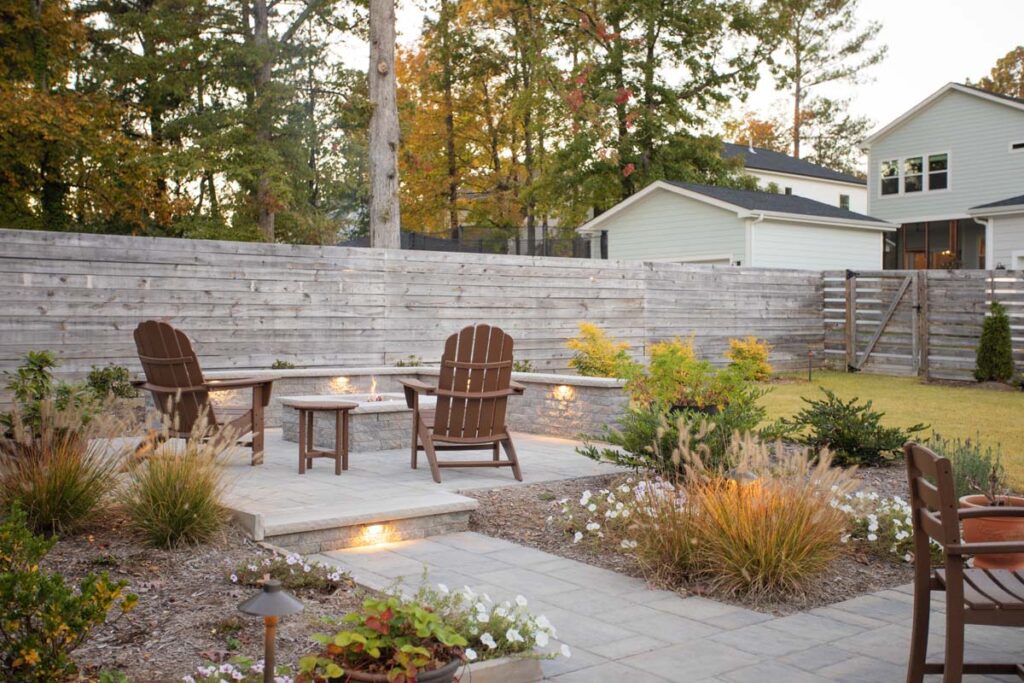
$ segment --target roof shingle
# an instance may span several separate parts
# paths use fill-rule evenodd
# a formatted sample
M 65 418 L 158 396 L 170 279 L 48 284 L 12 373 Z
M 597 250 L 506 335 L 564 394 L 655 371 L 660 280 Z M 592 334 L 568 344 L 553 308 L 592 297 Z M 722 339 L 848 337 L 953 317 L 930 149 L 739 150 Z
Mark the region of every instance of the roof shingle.
M 747 168 L 836 181 L 854 184 L 865 185 L 865 180 L 790 156 L 786 154 L 766 149 L 731 143 L 723 143 L 723 158 L 731 159 L 737 157 L 742 158 Z

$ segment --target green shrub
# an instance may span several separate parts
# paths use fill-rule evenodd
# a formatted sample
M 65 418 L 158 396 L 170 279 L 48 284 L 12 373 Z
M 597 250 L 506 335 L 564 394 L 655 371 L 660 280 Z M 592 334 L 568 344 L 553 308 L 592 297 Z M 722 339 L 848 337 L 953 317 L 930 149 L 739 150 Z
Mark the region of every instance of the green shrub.
M 110 610 L 120 599 L 120 610 L 129 611 L 138 599 L 133 595 L 121 595 L 126 582 L 111 582 L 106 574 L 89 574 L 74 588 L 66 585 L 63 576 L 39 570 L 39 564 L 55 542 L 32 534 L 27 527 L 24 512 L 15 506 L 0 526 L 0 614 L 0 680 L 48 683 L 76 678 L 77 669 L 70 656 L 96 626 L 104 623 Z
M 882 424 L 884 413 L 873 410 L 871 400 L 861 404 L 856 397 L 846 401 L 839 398 L 830 389 L 820 388 L 825 395 L 824 399 L 801 398 L 806 405 L 791 419 L 781 418 L 766 431 L 776 436 L 786 436 L 817 450 L 827 448 L 833 452 L 836 464 L 842 466 L 858 465 L 875 466 L 881 464 L 902 450 L 903 444 L 915 434 L 925 430 L 927 425 L 917 424 L 907 428 L 889 427 Z
M 513 371 L 516 372 L 530 373 L 536 371 L 533 364 L 530 360 L 515 360 L 513 364 Z
M 125 505 L 132 524 L 143 533 L 151 544 L 165 548 L 207 542 L 223 526 L 227 518 L 227 512 L 220 502 L 223 486 L 223 469 L 217 458 L 218 452 L 217 445 L 192 437 L 183 451 L 176 452 L 167 446 L 135 466 L 131 473 L 125 497 Z
M 749 336 L 743 339 L 729 339 L 729 349 L 725 355 L 730 360 L 730 364 L 747 379 L 754 381 L 763 381 L 769 379 L 773 371 L 773 367 L 768 362 L 771 346 L 765 341 L 760 340 L 753 336 Z
M 131 384 L 131 375 L 128 369 L 122 366 L 114 365 L 110 365 L 102 368 L 93 366 L 87 376 L 86 386 L 98 399 L 105 400 L 111 397 L 122 398 L 135 398 L 139 395 L 137 389 Z
M 1001 472 L 999 452 L 989 447 L 983 448 L 979 440 L 946 439 L 934 432 L 925 445 L 939 455 L 948 458 L 952 465 L 955 489 L 957 497 L 979 493 L 988 482 L 993 471 Z M 1002 474 L 1001 484 L 1005 487 L 1005 474 Z
M 396 367 L 419 367 L 423 365 L 423 360 L 418 356 L 414 355 L 410 355 L 403 359 L 399 359 L 395 364 Z
M 589 323 L 579 322 L 579 335 L 566 343 L 567 347 L 575 352 L 569 364 L 579 375 L 603 377 L 626 377 L 634 363 L 628 355 L 629 344 L 625 342 L 614 342 L 599 326 Z
M 0 415 L 0 425 L 10 432 L 16 419 L 33 434 L 39 432 L 43 408 L 48 405 L 57 412 L 62 412 L 70 408 L 78 409 L 83 423 L 90 420 L 95 409 L 93 396 L 81 386 L 54 380 L 53 369 L 59 365 L 50 351 L 34 351 L 26 353 L 22 364 L 13 374 L 5 372 L 5 376 L 10 378 L 6 387 L 14 399 L 14 411 Z
M 984 321 L 981 336 L 977 350 L 975 376 L 978 381 L 992 381 L 1009 382 L 1015 374 L 1010 323 L 1005 307 L 997 302 L 992 302 L 990 315 Z
M 276 359 L 271 365 L 271 369 L 279 370 L 280 369 L 293 369 L 297 367 L 294 363 L 284 360 L 280 359 Z
M 16 409 L 11 415 L 11 436 L 0 436 L 0 502 L 7 506 L 18 502 L 23 509 L 32 529 L 42 534 L 72 533 L 93 519 L 103 507 L 108 493 L 113 489 L 118 469 L 129 447 L 112 445 L 108 438 L 125 434 L 117 421 L 83 419 L 81 409 L 70 405 L 59 411 L 45 401 L 31 420 L 23 418 Z

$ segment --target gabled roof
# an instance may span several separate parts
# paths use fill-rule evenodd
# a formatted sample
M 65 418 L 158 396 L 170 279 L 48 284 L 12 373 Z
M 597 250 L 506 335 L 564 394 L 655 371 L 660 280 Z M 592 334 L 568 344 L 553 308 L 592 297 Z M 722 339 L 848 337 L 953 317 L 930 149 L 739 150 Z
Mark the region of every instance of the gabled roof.
M 873 133 L 861 142 L 862 149 L 868 149 L 873 142 L 897 127 L 943 95 L 951 91 L 955 91 L 1014 108 L 1024 112 L 1024 100 L 1017 98 L 991 92 L 972 86 L 950 82 L 941 88 L 890 123 Z
M 835 227 L 852 227 L 886 231 L 891 231 L 897 228 L 895 224 L 796 195 L 788 195 L 699 184 L 659 180 L 652 183 L 642 190 L 621 202 L 578 228 L 579 232 L 590 232 L 598 230 L 607 219 L 634 204 L 653 192 L 663 190 L 733 212 L 740 218 L 761 218 L 768 217 Z
M 723 143 L 722 158 L 731 159 L 737 157 L 742 158 L 746 168 L 828 180 L 864 186 L 866 180 L 847 174 L 843 173 L 779 152 L 767 149 L 732 143 Z
M 1021 195 L 973 207 L 968 210 L 968 214 L 982 216 L 995 214 L 1024 213 L 1024 195 Z

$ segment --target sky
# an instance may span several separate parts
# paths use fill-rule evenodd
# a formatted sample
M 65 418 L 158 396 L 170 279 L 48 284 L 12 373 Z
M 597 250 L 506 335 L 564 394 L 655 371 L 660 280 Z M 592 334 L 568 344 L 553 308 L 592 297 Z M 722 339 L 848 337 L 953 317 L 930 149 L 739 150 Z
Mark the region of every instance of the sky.
M 975 80 L 987 74 L 997 60 L 1018 45 L 1024 44 L 1024 0 L 860 0 L 859 12 L 861 24 L 876 20 L 883 25 L 877 42 L 888 45 L 889 53 L 886 61 L 868 70 L 866 82 L 857 85 L 821 86 L 820 95 L 850 97 L 852 112 L 870 118 L 877 128 L 888 123 L 950 81 Z M 420 0 L 399 0 L 397 22 L 400 45 L 412 44 L 419 34 L 423 16 Z M 745 105 L 737 104 L 737 109 L 767 110 L 784 105 L 784 94 L 775 92 L 770 77 L 765 76 Z M 364 68 L 367 60 L 364 44 L 346 46 L 349 66 Z

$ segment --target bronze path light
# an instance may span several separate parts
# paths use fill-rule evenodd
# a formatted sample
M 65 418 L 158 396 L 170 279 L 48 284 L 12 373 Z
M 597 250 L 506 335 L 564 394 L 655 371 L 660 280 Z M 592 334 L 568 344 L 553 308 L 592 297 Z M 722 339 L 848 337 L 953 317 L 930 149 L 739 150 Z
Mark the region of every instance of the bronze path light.
M 263 679 L 265 683 L 272 683 L 274 679 L 275 659 L 275 645 L 276 629 L 279 617 L 286 616 L 300 612 L 304 609 L 303 603 L 283 589 L 279 580 L 268 579 L 263 585 L 262 589 L 259 593 L 240 604 L 237 608 L 244 614 L 263 617 L 265 629 L 265 645 Z

